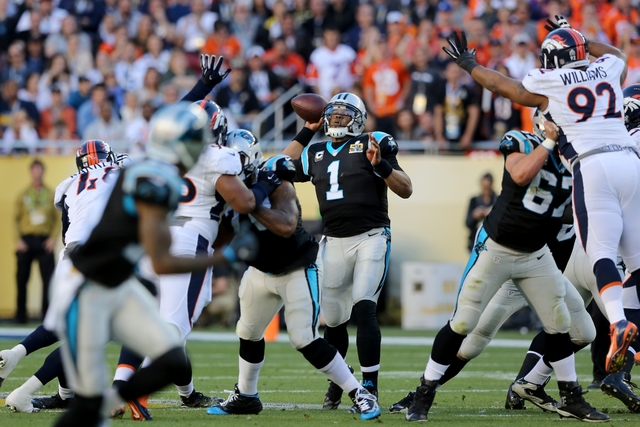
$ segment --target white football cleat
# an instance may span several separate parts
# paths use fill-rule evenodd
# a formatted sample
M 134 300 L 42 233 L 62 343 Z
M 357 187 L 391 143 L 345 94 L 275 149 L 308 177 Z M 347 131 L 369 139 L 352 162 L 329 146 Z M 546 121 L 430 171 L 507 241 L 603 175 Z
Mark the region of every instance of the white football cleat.
M 18 363 L 18 358 L 13 350 L 2 350 L 0 353 L 0 387 L 2 386 L 2 382 L 6 379 L 17 365 Z
M 8 395 L 5 402 L 5 406 L 9 407 L 12 412 L 33 413 L 41 411 L 37 408 L 34 408 L 31 401 L 32 395 L 24 391 L 19 387 Z

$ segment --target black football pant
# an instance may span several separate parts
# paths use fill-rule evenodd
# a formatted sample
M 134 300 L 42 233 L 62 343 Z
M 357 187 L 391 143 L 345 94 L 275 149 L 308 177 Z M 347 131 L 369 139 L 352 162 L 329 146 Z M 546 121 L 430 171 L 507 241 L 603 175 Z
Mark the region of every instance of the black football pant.
M 27 296 L 27 286 L 30 276 L 32 264 L 34 260 L 38 261 L 43 286 L 42 291 L 41 316 L 44 317 L 48 306 L 48 294 L 49 284 L 55 268 L 55 261 L 53 253 L 47 252 L 43 245 L 49 236 L 24 235 L 22 239 L 28 247 L 27 252 L 16 252 L 17 258 L 17 303 L 16 320 L 20 323 L 27 323 L 27 310 L 26 306 Z

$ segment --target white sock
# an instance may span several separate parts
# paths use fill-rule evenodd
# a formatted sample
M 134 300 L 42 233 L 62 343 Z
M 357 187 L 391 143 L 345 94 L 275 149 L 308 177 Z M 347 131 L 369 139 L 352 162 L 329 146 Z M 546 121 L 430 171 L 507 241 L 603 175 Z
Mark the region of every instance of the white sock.
M 43 385 L 41 381 L 36 377 L 35 376 L 31 376 L 24 384 L 20 386 L 21 392 L 26 393 L 30 396 L 32 396 L 39 390 L 43 387 Z
M 264 363 L 264 359 L 261 363 L 250 363 L 243 359 L 239 355 L 239 366 L 238 389 L 243 394 L 250 395 L 254 395 L 258 393 L 258 381 L 260 370 Z
M 605 306 L 607 316 L 611 324 L 617 323 L 618 321 L 626 319 L 622 302 L 623 287 L 621 283 L 610 286 L 600 292 L 600 294 Z
M 553 372 L 553 368 L 551 368 L 544 362 L 542 356 L 537 363 L 531 371 L 524 377 L 525 381 L 535 384 L 540 385 L 544 384 L 544 383 L 551 374 Z
M 555 372 L 558 381 L 569 382 L 577 382 L 577 376 L 575 368 L 575 358 L 573 353 L 571 355 L 563 359 L 554 362 L 550 362 Z
M 444 374 L 449 366 L 450 365 L 443 365 L 436 362 L 430 357 L 427 365 L 424 372 L 424 376 L 425 380 L 430 381 L 438 381 Z
M 123 364 L 118 365 L 118 366 L 114 375 L 114 381 L 118 380 L 123 381 L 128 381 L 133 375 L 136 371 L 132 366 Z
M 62 387 L 58 382 L 58 392 L 60 396 L 63 400 L 69 399 L 74 397 L 74 391 L 71 389 Z
M 12 348 L 12 350 L 15 354 L 17 358 L 16 362 L 18 362 L 24 358 L 25 356 L 26 358 L 27 351 L 23 344 L 19 344 Z
M 359 389 L 361 385 L 350 371 L 345 361 L 341 356 L 339 352 L 335 352 L 337 353 L 329 364 L 319 370 L 325 374 L 329 379 L 342 388 L 345 392 L 349 393 L 355 389 Z
M 141 368 L 144 368 L 149 366 L 152 362 L 150 358 L 146 356 L 141 365 Z
M 628 349 L 628 351 L 632 353 L 635 357 L 636 351 L 633 347 L 630 346 Z
M 189 384 L 184 386 L 178 386 L 176 385 L 178 392 L 181 397 L 188 397 L 193 393 L 194 389 L 193 380 L 191 380 Z

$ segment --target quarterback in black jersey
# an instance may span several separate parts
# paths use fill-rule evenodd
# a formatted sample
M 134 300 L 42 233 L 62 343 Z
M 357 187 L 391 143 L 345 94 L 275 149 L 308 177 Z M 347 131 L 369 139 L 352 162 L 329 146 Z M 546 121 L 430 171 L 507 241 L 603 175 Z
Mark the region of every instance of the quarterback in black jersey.
M 276 172 L 282 183 L 259 208 L 249 215 L 233 215 L 232 223 L 236 229 L 248 226 L 257 237 L 259 249 L 255 259 L 246 262 L 249 266 L 242 278 L 239 291 L 240 303 L 240 317 L 235 330 L 240 340 L 238 384 L 227 400 L 207 410 L 210 415 L 245 414 L 257 414 L 263 409 L 258 394 L 258 376 L 264 361 L 265 346 L 264 333 L 268 325 L 283 306 L 290 342 L 313 366 L 349 393 L 360 412 L 361 419 L 366 420 L 377 418 L 381 413 L 376 397 L 360 385 L 349 369 L 343 357 L 318 332 L 322 270 L 322 262 L 317 258 L 319 246 L 317 240 L 303 228 L 300 205 L 292 182 L 296 173 L 294 164 L 288 156 L 278 155 L 265 161 L 261 169 Z M 237 138 L 237 144 L 230 135 L 226 142 L 243 152 L 249 138 Z M 246 133 L 252 135 L 247 131 L 233 131 Z
M 161 318 L 154 299 L 132 275 L 138 261 L 146 252 L 158 274 L 173 274 L 205 269 L 225 257 L 195 256 L 191 258 L 174 257 L 170 253 L 171 237 L 167 220 L 168 214 L 177 208 L 183 182 L 178 168 L 184 171 L 193 166 L 210 138 L 209 120 L 204 112 L 190 107 L 188 103 L 179 103 L 160 110 L 153 118 L 147 158 L 123 169 L 115 181 L 105 206 L 89 236 L 69 252 L 69 260 L 58 266 L 51 307 L 45 320 L 45 327 L 51 324 L 63 340 L 62 349 L 65 372 L 75 392 L 75 399 L 55 426 L 81 425 L 94 427 L 102 424 L 103 397 L 106 387 L 103 370 L 104 362 L 104 347 L 113 337 L 137 353 L 149 356 L 152 361 L 150 365 L 134 374 L 129 381 L 107 394 L 105 404 L 108 409 L 124 401 L 131 401 L 190 375 L 190 367 L 179 334 Z
M 371 392 L 377 395 L 381 337 L 376 315 L 376 304 L 387 273 L 391 244 L 390 221 L 388 216 L 387 187 L 404 199 L 412 194 L 411 180 L 398 164 L 396 157 L 398 146 L 392 136 L 383 132 L 363 133 L 367 117 L 365 105 L 360 98 L 351 93 L 344 92 L 334 96 L 326 106 L 320 122 L 314 124 L 308 123 L 283 152 L 295 159 L 296 174 L 295 182 L 311 181 L 315 187 L 324 229 L 320 250 L 324 271 L 322 306 L 327 325 L 325 337 L 345 358 L 348 348 L 347 324 L 353 310 L 357 325 L 358 356 L 363 377 L 362 384 Z M 337 409 L 342 395 L 342 389 L 331 382 L 323 404 L 324 409 Z M 311 138 L 321 125 L 331 140 L 309 145 Z
M 562 226 L 562 217 L 571 199 L 571 177 L 559 160 L 556 143 L 558 133 L 554 123 L 545 122 L 546 140 L 527 132 L 510 131 L 503 138 L 499 148 L 506 158 L 501 192 L 495 205 L 477 234 L 474 248 L 461 281 L 455 308 L 451 320 L 437 333 L 429 360 L 406 414 L 407 421 L 426 421 L 439 384 L 452 377 L 446 374 L 447 368 L 459 366 L 458 357 L 463 340 L 477 326 L 483 312 L 500 287 L 510 278 L 542 322 L 546 344 L 546 359 L 555 370 L 562 399 L 557 405 L 539 398 L 544 392 L 540 376 L 527 375 L 527 380 L 517 381 L 512 389 L 520 395 L 530 397 L 532 402 L 547 403 L 561 415 L 594 422 L 609 420 L 608 416 L 597 411 L 584 400 L 575 369 L 574 351 L 569 333 L 571 326 L 571 311 L 565 298 L 568 286 L 546 243 L 556 238 Z M 589 318 L 584 315 L 587 326 Z

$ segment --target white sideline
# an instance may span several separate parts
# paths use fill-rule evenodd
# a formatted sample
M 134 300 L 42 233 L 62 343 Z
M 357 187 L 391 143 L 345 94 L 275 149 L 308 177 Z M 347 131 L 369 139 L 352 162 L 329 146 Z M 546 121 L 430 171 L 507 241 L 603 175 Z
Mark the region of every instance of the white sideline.
M 239 340 L 234 332 L 209 332 L 195 331 L 190 334 L 188 340 L 198 342 L 230 342 L 235 343 Z M 435 338 L 429 337 L 408 337 L 396 336 L 388 337 L 382 336 L 382 345 L 389 346 L 431 346 Z M 489 345 L 490 347 L 507 348 L 528 348 L 530 344 L 530 340 L 524 339 L 493 339 Z M 34 330 L 30 328 L 6 327 L 0 327 L 0 339 L 23 339 Z M 288 343 L 288 336 L 285 332 L 281 332 L 278 337 L 278 342 Z M 355 335 L 350 335 L 350 343 L 355 345 L 356 341 Z

